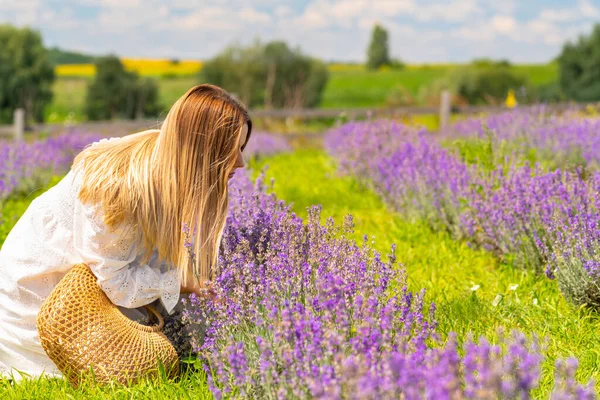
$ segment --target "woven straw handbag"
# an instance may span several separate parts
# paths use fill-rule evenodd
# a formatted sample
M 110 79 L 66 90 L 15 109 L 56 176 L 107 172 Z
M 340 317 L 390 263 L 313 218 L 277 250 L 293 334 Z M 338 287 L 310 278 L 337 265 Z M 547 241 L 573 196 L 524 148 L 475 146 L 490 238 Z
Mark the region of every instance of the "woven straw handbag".
M 43 303 L 36 322 L 42 346 L 49 357 L 74 386 L 78 386 L 82 377 L 92 369 L 95 383 L 105 384 L 115 380 L 123 384 L 135 383 L 141 376 L 156 376 L 162 366 L 169 377 L 177 375 L 179 371 L 179 360 L 175 348 L 161 331 L 164 325 L 164 321 L 158 312 L 151 307 L 146 307 L 149 315 L 154 314 L 160 324 L 153 326 L 146 326 L 130 320 L 111 302 L 96 282 L 96 278 L 86 264 L 77 264 L 65 275 Z

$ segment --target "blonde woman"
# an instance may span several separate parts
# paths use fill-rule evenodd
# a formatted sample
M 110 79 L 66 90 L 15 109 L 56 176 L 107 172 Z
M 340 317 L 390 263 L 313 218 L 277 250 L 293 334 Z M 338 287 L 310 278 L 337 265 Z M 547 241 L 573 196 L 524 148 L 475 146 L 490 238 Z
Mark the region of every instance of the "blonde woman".
M 18 371 L 34 377 L 39 375 L 60 376 L 60 372 L 43 350 L 36 327 L 36 317 L 44 300 L 67 272 L 77 263 L 86 263 L 97 279 L 97 283 L 115 305 L 129 309 L 138 308 L 159 299 L 167 312 L 172 312 L 182 293 L 202 292 L 211 279 L 226 218 L 228 202 L 228 181 L 237 169 L 244 167 L 242 152 L 251 134 L 252 124 L 245 107 L 222 89 L 211 85 L 199 85 L 191 89 L 174 104 L 159 130 L 149 130 L 120 138 L 104 139 L 87 147 L 75 159 L 70 172 L 55 186 L 34 200 L 9 234 L 0 252 L 0 375 L 21 379 Z M 181 230 L 185 223 L 196 228 L 192 246 L 197 258 L 191 260 L 185 246 L 186 234 Z

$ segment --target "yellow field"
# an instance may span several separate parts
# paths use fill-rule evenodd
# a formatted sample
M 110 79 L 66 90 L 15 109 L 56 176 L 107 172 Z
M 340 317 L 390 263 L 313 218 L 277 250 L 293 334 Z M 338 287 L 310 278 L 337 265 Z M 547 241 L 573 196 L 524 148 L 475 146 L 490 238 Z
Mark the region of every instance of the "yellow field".
M 66 64 L 62 65 L 55 66 L 55 74 L 59 77 L 72 77 L 74 76 L 79 77 L 90 77 L 95 75 L 95 66 L 92 64 Z
M 365 70 L 365 69 L 364 65 L 360 64 L 349 64 L 337 63 L 333 63 L 328 65 L 328 67 L 329 71 L 333 72 L 344 71 L 361 71 Z
M 121 60 L 127 70 L 137 72 L 143 76 L 162 76 L 166 75 L 183 76 L 188 76 L 193 75 L 199 72 L 203 65 L 202 61 L 194 60 L 181 60 L 177 64 L 167 59 L 146 59 L 122 58 Z M 56 67 L 55 72 L 58 77 L 93 77 L 95 74 L 95 66 L 92 64 L 64 64 Z M 365 71 L 364 65 L 358 64 L 350 64 L 335 63 L 327 65 L 330 72 L 356 72 Z M 406 70 L 417 70 L 424 67 L 430 69 L 445 69 L 456 65 L 440 64 L 432 64 L 426 65 L 410 64 L 406 66 Z M 385 71 L 390 70 L 390 68 L 382 67 L 379 71 Z
M 143 76 L 155 76 L 172 75 L 179 76 L 196 74 L 202 67 L 202 62 L 195 60 L 182 60 L 175 63 L 167 59 L 145 59 L 123 58 L 121 60 L 127 70 L 136 72 Z M 59 65 L 55 68 L 55 72 L 58 77 L 91 77 L 95 75 L 95 66 L 92 64 L 66 64 L 64 65 Z

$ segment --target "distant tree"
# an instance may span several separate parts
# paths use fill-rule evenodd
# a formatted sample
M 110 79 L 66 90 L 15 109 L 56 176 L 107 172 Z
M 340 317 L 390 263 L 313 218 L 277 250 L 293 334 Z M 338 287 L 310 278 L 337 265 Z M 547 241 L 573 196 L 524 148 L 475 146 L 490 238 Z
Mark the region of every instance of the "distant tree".
M 108 120 L 118 118 L 132 119 L 147 116 L 155 116 L 161 111 L 158 102 L 158 87 L 154 79 L 146 78 L 141 80 L 135 72 L 126 71 L 119 58 L 112 55 L 97 58 L 95 63 L 96 67 L 96 74 L 94 79 L 88 87 L 85 106 L 86 116 L 91 120 Z
M 259 42 L 255 42 L 254 44 L 244 47 L 237 45 L 232 45 L 226 48 L 216 56 L 205 63 L 200 73 L 200 79 L 205 82 L 217 85 L 237 95 L 240 100 L 247 105 L 252 106 L 262 103 L 264 94 L 266 74 L 266 65 L 264 61 L 264 46 Z
M 508 68 L 512 66 L 512 65 L 509 60 L 503 59 L 499 60 L 495 60 L 488 58 L 480 58 L 478 59 L 474 59 L 471 64 L 476 67 L 503 67 Z
M 53 66 L 48 60 L 48 52 L 43 45 L 41 35 L 38 31 L 27 28 L 19 28 L 9 25 L 0 25 L 0 121 L 6 123 L 12 122 L 14 109 L 24 107 L 27 119 L 32 119 L 39 122 L 43 121 L 45 107 L 52 101 L 52 84 L 55 78 Z
M 566 43 L 563 48 L 561 54 L 558 59 L 559 67 L 559 79 L 560 87 L 566 96 L 571 99 L 578 101 L 596 101 L 600 100 L 600 24 L 596 24 L 593 29 L 592 33 L 588 36 L 580 36 L 576 43 Z
M 388 33 L 383 27 L 378 24 L 376 24 L 373 29 L 370 43 L 367 52 L 367 68 L 372 69 L 376 69 L 384 65 L 390 65 L 390 60 L 388 48 Z
M 54 47 L 49 49 L 48 55 L 50 63 L 54 65 L 69 64 L 86 64 L 94 62 L 95 57 L 90 55 L 72 51 L 63 50 L 57 47 Z
M 325 64 L 319 61 L 303 55 L 299 49 L 290 49 L 285 42 L 277 41 L 266 44 L 264 50 L 264 61 L 266 65 L 265 98 L 264 107 L 287 108 L 315 107 L 320 101 L 323 90 L 328 78 L 328 70 Z
M 328 78 L 328 70 L 325 64 L 301 53 L 300 49 L 290 49 L 286 43 L 279 41 L 263 44 L 258 41 L 247 47 L 231 46 L 215 57 L 204 64 L 200 77 L 202 81 L 218 85 L 231 92 L 236 94 L 241 101 L 251 107 L 260 106 L 267 108 L 288 108 L 311 107 L 315 106 L 320 102 L 323 91 Z
M 162 107 L 159 102 L 159 88 L 156 79 L 145 77 L 136 81 L 130 91 L 127 91 L 128 101 L 128 113 L 127 117 L 131 119 L 140 118 L 148 116 L 157 116 L 161 111 Z

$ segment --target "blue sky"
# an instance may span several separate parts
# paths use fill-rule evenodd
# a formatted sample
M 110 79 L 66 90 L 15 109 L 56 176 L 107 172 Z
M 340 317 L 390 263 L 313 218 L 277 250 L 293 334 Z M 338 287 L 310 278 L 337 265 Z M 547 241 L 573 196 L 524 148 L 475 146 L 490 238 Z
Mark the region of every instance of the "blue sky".
M 28 25 L 41 30 L 46 45 L 96 54 L 114 53 L 126 57 L 208 59 L 230 43 L 247 44 L 258 38 L 262 40 L 282 39 L 299 46 L 307 53 L 327 60 L 363 61 L 373 24 L 380 23 L 389 30 L 391 55 L 412 63 L 431 62 L 461 62 L 480 57 L 504 58 L 517 62 L 546 62 L 558 55 L 564 42 L 590 32 L 594 23 L 600 21 L 600 0 L 363 0 L 113 0 L 0 0 L 0 21 L 22 26 Z

